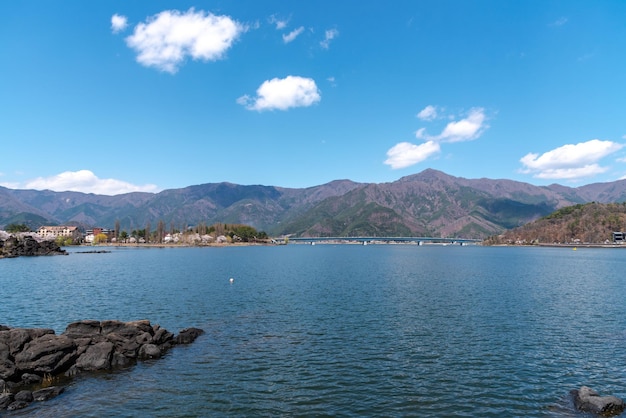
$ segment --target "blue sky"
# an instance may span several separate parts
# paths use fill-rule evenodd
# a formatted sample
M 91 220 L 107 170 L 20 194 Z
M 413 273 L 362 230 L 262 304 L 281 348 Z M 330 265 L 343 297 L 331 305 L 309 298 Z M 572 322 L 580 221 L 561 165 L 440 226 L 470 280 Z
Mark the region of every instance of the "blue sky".
M 622 1 L 358 1 L 101 1 L 32 1 L 0 1 L 3 24 L 0 28 L 0 139 L 3 151 L 0 161 L 0 185 L 11 188 L 70 190 L 104 194 L 160 190 L 221 181 L 302 188 L 339 179 L 382 184 L 431 168 L 464 178 L 505 178 L 541 185 L 556 183 L 572 186 L 617 180 L 626 177 L 626 2 Z

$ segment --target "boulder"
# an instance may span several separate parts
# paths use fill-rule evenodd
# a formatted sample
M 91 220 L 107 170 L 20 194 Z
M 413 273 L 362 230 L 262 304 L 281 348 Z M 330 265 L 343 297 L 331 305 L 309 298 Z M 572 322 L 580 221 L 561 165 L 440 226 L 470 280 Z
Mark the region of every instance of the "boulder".
M 15 401 L 32 402 L 33 402 L 33 394 L 31 391 L 27 390 L 23 390 L 16 393 L 14 397 Z
M 128 367 L 133 364 L 134 360 L 120 353 L 116 352 L 114 352 L 112 356 L 111 363 L 111 367 L 114 368 L 124 368 Z
M 24 385 L 30 385 L 34 384 L 41 383 L 42 379 L 42 377 L 38 375 L 30 373 L 25 373 L 21 375 L 21 380 Z
M 176 344 L 189 344 L 195 341 L 195 339 L 204 333 L 203 329 L 195 328 L 188 328 L 181 330 L 175 340 Z
M 114 347 L 113 343 L 107 341 L 101 342 L 89 346 L 85 352 L 77 359 L 75 364 L 78 369 L 94 371 L 97 370 L 107 370 L 111 368 L 111 358 Z
M 29 405 L 29 402 L 16 400 L 9 405 L 8 404 L 7 410 L 12 411 L 13 411 L 25 408 Z
M 138 354 L 140 359 L 151 359 L 160 358 L 161 356 L 161 351 L 158 346 L 157 346 L 153 344 L 145 344 L 140 347 L 139 352 Z
M 41 336 L 54 334 L 54 330 L 50 329 L 33 328 L 33 329 L 16 328 L 3 331 L 0 331 L 0 343 L 6 344 L 9 348 L 9 353 L 13 356 L 22 351 L 26 344 L 34 339 L 41 337 Z
M 154 333 L 153 339 L 153 343 L 159 345 L 165 344 L 174 340 L 174 335 L 166 330 L 166 329 L 161 328 L 157 328 Z
M 0 379 L 10 379 L 14 376 L 16 372 L 16 368 L 14 362 L 10 358 L 10 351 L 8 345 L 0 342 Z M 0 392 L 2 391 L 0 387 Z
M 606 416 L 613 416 L 621 414 L 625 409 L 625 405 L 623 400 L 614 396 L 601 396 L 594 390 L 586 386 L 582 386 L 579 390 L 572 390 L 572 395 L 574 399 L 575 408 L 581 411 Z
M 197 328 L 188 328 L 183 330 L 176 336 L 157 325 L 153 326 L 146 320 L 126 322 L 85 320 L 71 323 L 61 335 L 56 335 L 53 330 L 40 328 L 34 329 L 12 328 L 0 325 L 0 409 L 20 409 L 32 402 L 47 400 L 62 393 L 64 388 L 55 386 L 49 387 L 33 392 L 21 390 L 63 374 L 68 377 L 87 371 L 109 370 L 115 368 L 129 367 L 139 359 L 158 359 L 175 344 L 189 344 L 204 332 Z
M 107 334 L 106 338 L 115 345 L 115 351 L 129 358 L 133 359 L 137 358 L 138 352 L 141 345 L 135 340 L 130 340 L 114 332 Z
M 61 334 L 75 339 L 84 338 L 90 338 L 101 333 L 100 321 L 92 320 L 84 320 L 71 323 L 67 326 L 65 331 Z
M 141 332 L 135 339 L 136 342 L 140 344 L 151 344 L 153 341 L 153 337 L 150 333 L 146 332 Z
M 0 410 L 2 409 L 6 409 L 13 401 L 14 403 L 14 395 L 11 393 L 2 393 L 4 394 L 0 394 Z
M 65 389 L 63 387 L 52 386 L 35 391 L 32 393 L 34 401 L 46 401 L 55 397 L 63 393 Z
M 127 339 L 134 339 L 145 332 L 146 332 L 152 335 L 154 331 L 148 320 L 133 321 L 127 322 L 114 321 L 108 320 L 110 321 L 101 321 L 102 334 L 106 335 L 113 332 Z
M 11 235 L 0 240 L 0 259 L 5 257 L 9 258 L 23 256 L 59 255 L 67 255 L 67 252 L 59 247 L 54 241 L 44 240 L 38 240 L 31 235 L 21 234 Z
M 73 339 L 66 337 L 68 336 L 50 334 L 42 336 L 33 340 L 26 344 L 23 350 L 15 356 L 15 363 L 17 368 L 25 372 L 40 374 L 56 374 L 64 372 L 71 366 L 76 355 L 76 345 Z

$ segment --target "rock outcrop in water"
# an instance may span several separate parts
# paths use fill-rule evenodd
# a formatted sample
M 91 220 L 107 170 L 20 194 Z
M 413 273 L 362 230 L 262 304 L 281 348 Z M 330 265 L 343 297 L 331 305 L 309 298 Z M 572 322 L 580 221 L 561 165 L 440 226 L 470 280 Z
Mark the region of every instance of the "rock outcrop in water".
M 62 255 L 67 255 L 67 252 L 59 247 L 54 241 L 38 239 L 36 235 L 24 233 L 16 234 L 9 234 L 4 231 L 0 231 L 0 258 L 12 258 L 22 256 Z
M 63 392 L 63 388 L 52 384 L 80 373 L 129 367 L 138 360 L 158 358 L 175 345 L 192 343 L 203 331 L 197 328 L 184 329 L 176 336 L 158 325 L 151 325 L 148 320 L 125 322 L 111 320 L 105 321 L 85 320 L 69 324 L 64 332 L 58 336 L 52 329 L 40 329 L 12 328 L 0 325 L 0 409 L 19 410 L 34 401 L 47 400 Z
M 574 404 L 577 410 L 603 416 L 614 416 L 623 413 L 625 409 L 625 405 L 623 400 L 614 396 L 601 396 L 594 390 L 586 386 L 582 386 L 580 389 L 571 391 L 574 400 Z

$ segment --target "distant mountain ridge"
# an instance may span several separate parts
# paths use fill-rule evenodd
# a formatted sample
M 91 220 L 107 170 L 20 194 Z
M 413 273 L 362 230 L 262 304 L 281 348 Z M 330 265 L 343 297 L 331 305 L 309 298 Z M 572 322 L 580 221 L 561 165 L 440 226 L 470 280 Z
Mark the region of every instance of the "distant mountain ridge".
M 560 185 L 540 186 L 504 179 L 470 179 L 455 177 L 433 169 L 428 169 L 389 183 L 358 183 L 348 180 L 339 180 L 313 187 L 299 189 L 257 185 L 240 185 L 229 183 L 210 183 L 152 193 L 139 192 L 110 196 L 81 193 L 7 189 L 0 186 L 0 227 L 13 223 L 26 223 L 32 228 L 46 224 L 72 224 L 86 228 L 97 226 L 112 228 L 117 220 L 124 230 L 143 229 L 149 221 L 153 226 L 163 220 L 167 226 L 178 229 L 199 223 L 243 223 L 275 235 L 322 236 L 430 236 L 483 238 L 537 219 L 565 206 L 589 202 L 610 203 L 626 201 L 626 180 L 594 184 L 573 188 Z

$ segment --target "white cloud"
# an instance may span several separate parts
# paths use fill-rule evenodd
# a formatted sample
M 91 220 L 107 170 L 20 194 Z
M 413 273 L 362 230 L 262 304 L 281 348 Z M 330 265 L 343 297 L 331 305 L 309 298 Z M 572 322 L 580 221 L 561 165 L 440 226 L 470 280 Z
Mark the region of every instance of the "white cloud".
M 558 179 L 573 180 L 590 177 L 603 173 L 607 171 L 607 167 L 602 167 L 597 164 L 590 164 L 582 167 L 554 169 L 546 169 L 534 175 L 533 177 L 543 179 Z
M 555 21 L 550 23 L 549 26 L 561 26 L 565 25 L 568 21 L 568 18 L 566 17 L 560 17 Z
M 245 95 L 237 99 L 237 103 L 246 106 L 247 109 L 260 111 L 277 109 L 282 110 L 286 110 L 293 107 L 307 107 L 313 105 L 321 100 L 320 92 L 314 80 L 310 78 L 305 78 L 297 76 L 288 76 L 283 79 L 275 78 L 264 82 L 256 91 L 257 95 L 255 99 Z
M 437 110 L 436 106 L 428 105 L 417 114 L 417 117 L 422 120 L 427 121 L 431 121 L 437 118 Z
M 486 116 L 483 108 L 472 108 L 466 118 L 448 123 L 448 124 L 439 135 L 431 136 L 427 134 L 425 128 L 419 129 L 416 133 L 416 138 L 441 142 L 457 142 L 473 140 L 479 137 L 489 127 L 486 123 Z M 419 113 L 422 114 L 428 107 Z
M 335 29 L 325 30 L 325 38 L 324 40 L 320 42 L 321 47 L 325 49 L 329 48 L 330 41 L 337 37 L 339 34 L 338 30 Z
M 519 160 L 524 166 L 521 172 L 527 174 L 533 174 L 534 177 L 545 179 L 575 179 L 589 177 L 606 171 L 608 168 L 599 166 L 598 162 L 603 158 L 621 149 L 625 145 L 609 141 L 605 141 L 594 139 L 589 141 L 576 144 L 567 144 L 547 152 L 541 155 L 534 153 L 529 153 Z
M 136 26 L 132 35 L 126 38 L 126 44 L 137 52 L 137 61 L 144 66 L 155 67 L 162 71 L 176 73 L 187 56 L 195 60 L 210 61 L 221 59 L 227 51 L 243 32 L 247 31 L 247 27 L 227 16 L 219 16 L 191 9 L 184 13 L 176 10 L 164 11 L 147 19 L 146 23 L 141 23 Z
M 20 189 L 20 184 L 15 182 L 0 182 L 0 186 L 3 187 L 11 189 Z
M 13 188 L 42 190 L 65 191 L 72 191 L 108 195 L 114 195 L 133 192 L 155 192 L 160 191 L 156 185 L 150 184 L 139 186 L 119 180 L 113 179 L 100 179 L 92 172 L 88 170 L 80 170 L 74 172 L 68 171 L 49 177 L 40 177 L 26 182 L 18 187 Z
M 284 44 L 285 43 L 289 43 L 296 39 L 304 30 L 304 26 L 302 26 L 298 28 L 285 35 L 284 33 L 282 36 Z
M 111 29 L 114 34 L 118 33 L 125 30 L 128 26 L 127 17 L 122 15 L 114 14 L 111 19 Z
M 407 142 L 402 142 L 397 144 L 387 151 L 387 159 L 384 163 L 388 165 L 393 169 L 398 169 L 407 167 L 419 163 L 440 152 L 440 144 L 434 141 L 427 141 L 427 142 L 417 145 Z
M 268 20 L 270 24 L 275 24 L 276 26 L 276 30 L 282 30 L 286 28 L 288 24 L 289 20 L 290 19 L 285 19 L 285 20 L 277 18 L 275 15 L 271 15 L 269 19 Z
M 485 113 L 483 108 L 472 108 L 468 113 L 466 118 L 456 121 L 452 121 L 448 123 L 439 135 L 429 135 L 424 127 L 417 130 L 415 134 L 417 139 L 421 139 L 425 141 L 418 145 L 407 142 L 402 142 L 397 144 L 387 151 L 387 159 L 384 163 L 388 165 L 393 169 L 404 168 L 421 162 L 437 154 L 441 151 L 440 144 L 472 140 L 478 138 L 489 126 L 485 124 L 486 118 Z M 432 105 L 428 105 L 416 115 L 420 119 L 426 121 L 431 121 L 437 118 L 446 117 L 439 114 L 442 109 Z M 451 119 L 455 119 L 452 115 Z

